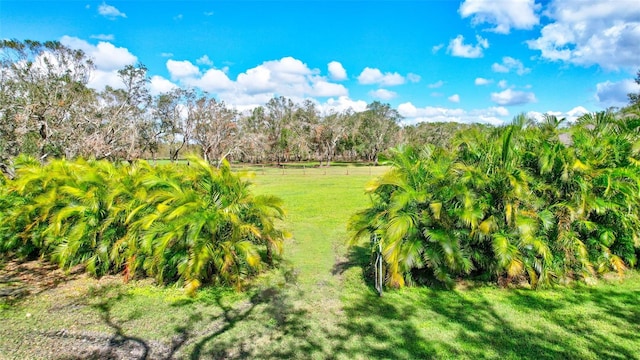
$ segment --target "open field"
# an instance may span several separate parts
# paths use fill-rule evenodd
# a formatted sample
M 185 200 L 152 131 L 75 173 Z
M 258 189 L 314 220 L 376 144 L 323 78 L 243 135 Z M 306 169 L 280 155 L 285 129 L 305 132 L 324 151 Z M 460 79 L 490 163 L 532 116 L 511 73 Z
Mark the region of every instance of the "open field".
M 350 215 L 368 203 L 362 189 L 369 178 L 383 172 L 384 168 L 334 166 L 329 168 L 278 169 L 254 167 L 255 192 L 278 195 L 284 199 L 288 215 L 284 226 L 294 234 L 287 244 L 282 267 L 260 277 L 245 294 L 226 289 L 202 289 L 194 299 L 185 296 L 181 288 L 160 288 L 145 280 L 124 284 L 118 276 L 92 280 L 83 275 L 70 275 L 65 282 L 62 274 L 39 285 L 38 294 L 0 308 L 0 359 L 97 358 L 249 358 L 354 359 L 386 358 L 399 359 L 432 358 L 535 358 L 640 359 L 640 274 L 631 272 L 623 283 L 614 278 L 591 287 L 579 286 L 538 291 L 505 289 L 467 284 L 454 291 L 419 288 L 403 289 L 377 297 L 364 274 L 369 255 L 363 247 L 346 248 L 346 222 Z M 15 269 L 6 264 L 0 276 L 11 274 L 38 277 L 38 266 Z

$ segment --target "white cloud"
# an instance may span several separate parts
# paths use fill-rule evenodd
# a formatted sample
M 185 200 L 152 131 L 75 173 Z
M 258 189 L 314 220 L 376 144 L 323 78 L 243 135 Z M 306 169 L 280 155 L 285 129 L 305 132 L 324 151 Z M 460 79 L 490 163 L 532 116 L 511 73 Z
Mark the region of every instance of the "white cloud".
M 340 81 L 345 80 L 347 79 L 347 75 L 346 71 L 341 63 L 337 61 L 332 61 L 328 64 L 328 68 L 329 74 L 331 79 L 335 81 Z
M 477 44 L 475 45 L 465 44 L 463 35 L 459 35 L 450 41 L 447 51 L 453 56 L 459 57 L 470 58 L 478 58 L 483 56 L 483 50 L 488 48 L 489 46 L 488 40 L 485 39 L 479 36 L 476 36 Z
M 224 72 L 218 69 L 208 69 L 201 78 L 197 78 L 187 77 L 183 79 L 183 82 L 188 85 L 197 87 L 205 91 L 210 92 L 218 92 L 230 90 L 234 88 L 234 84 L 227 76 Z M 199 69 L 198 72 L 190 76 L 199 75 Z M 174 74 L 172 72 L 172 79 Z
M 125 66 L 134 64 L 137 60 L 137 57 L 130 53 L 127 48 L 115 47 L 112 43 L 100 42 L 97 46 L 95 51 L 90 54 L 95 59 L 94 62 L 96 68 L 106 70 L 117 70 L 121 69 Z
M 93 45 L 84 40 L 78 38 L 64 35 L 60 40 L 60 43 L 70 48 L 82 50 L 87 56 L 93 60 L 95 68 L 88 83 L 89 87 L 99 90 L 103 89 L 107 85 L 116 88 L 121 88 L 123 85 L 117 71 L 128 65 L 133 65 L 138 61 L 137 57 L 132 54 L 125 48 L 117 47 L 110 43 L 101 41 L 97 45 Z
M 103 2 L 98 8 L 98 13 L 103 16 L 109 19 L 114 20 L 119 17 L 126 18 L 126 14 L 122 12 L 115 7 L 107 4 Z
M 474 82 L 475 85 L 485 85 L 489 84 L 493 82 L 494 81 L 490 79 L 486 79 L 484 78 L 479 77 L 475 79 Z
M 203 14 L 208 17 L 213 16 L 214 14 L 214 12 L 212 11 L 207 11 L 209 12 L 204 12 Z
M 245 72 L 238 75 L 237 79 L 237 83 L 241 90 L 249 94 L 268 93 L 276 93 L 283 96 L 303 96 L 314 92 L 312 87 L 315 82 L 325 80 L 321 77 L 315 75 L 319 73 L 318 69 L 311 69 L 300 60 L 290 57 L 285 57 L 279 60 L 266 61 L 256 67 L 249 69 Z M 342 95 L 342 90 L 339 90 L 339 94 L 335 94 L 334 96 Z
M 187 60 L 182 61 L 178 61 L 170 59 L 166 62 L 166 66 L 170 74 L 172 80 L 176 80 L 194 77 L 200 74 L 199 68 Z
M 170 81 L 162 77 L 163 76 L 153 75 L 150 80 L 149 88 L 152 95 L 156 95 L 168 92 L 178 87 L 177 85 Z
M 472 17 L 472 22 L 474 25 L 484 23 L 495 25 L 491 30 L 497 33 L 508 34 L 511 28 L 520 29 L 531 29 L 539 23 L 539 18 L 536 13 L 540 6 L 536 4 L 534 0 L 510 0 L 506 1 L 484 0 L 467 0 L 459 7 L 459 13 L 463 18 Z
M 408 73 L 406 77 L 408 81 L 412 83 L 416 83 L 420 82 L 421 78 L 421 76 L 413 73 Z
M 99 40 L 108 41 L 113 41 L 114 39 L 114 35 L 112 34 L 94 34 L 96 35 L 91 35 L 90 38 Z
M 87 56 L 93 59 L 96 69 L 99 70 L 109 71 L 122 69 L 125 65 L 131 65 L 136 63 L 138 59 L 125 48 L 117 47 L 110 43 L 101 41 L 96 45 L 89 44 L 87 41 L 74 37 L 64 35 L 59 42 L 66 46 L 84 51 Z
M 278 60 L 266 61 L 259 65 L 238 74 L 235 80 L 228 77 L 227 72 L 228 68 L 212 68 L 202 73 L 200 68 L 187 60 L 179 61 L 169 59 L 166 64 L 172 79 L 184 85 L 198 88 L 216 95 L 227 103 L 235 105 L 239 109 L 245 110 L 265 103 L 274 96 L 283 96 L 301 101 L 310 96 L 315 97 L 339 97 L 348 96 L 348 89 L 342 85 L 331 82 L 325 77 L 317 75 L 321 72 L 317 69 L 310 69 L 306 64 L 299 60 L 291 57 L 285 57 Z M 212 62 L 210 58 L 204 56 L 195 62 L 201 63 Z
M 471 123 L 486 123 L 496 125 L 504 124 L 505 120 L 504 117 L 509 115 L 508 109 L 501 107 L 493 107 L 485 109 L 479 109 L 468 111 L 458 108 L 433 107 L 429 106 L 422 108 L 418 108 L 410 102 L 403 103 L 398 106 L 398 111 L 405 119 L 404 123 L 413 124 L 421 122 L 448 122 Z
M 550 19 L 549 23 L 542 28 L 540 36 L 536 39 L 527 42 L 530 49 L 539 50 L 542 58 L 553 61 L 561 61 L 583 66 L 588 66 L 596 64 L 608 70 L 616 70 L 620 68 L 631 69 L 637 68 L 640 64 L 638 56 L 638 44 L 640 44 L 640 8 L 636 0 L 554 0 L 550 4 L 545 15 Z
M 380 89 L 373 91 L 369 92 L 369 95 L 375 98 L 383 100 L 389 100 L 394 98 L 398 95 L 395 92 L 384 89 Z
M 444 81 L 440 80 L 439 81 L 427 85 L 428 88 L 439 88 L 443 86 L 444 85 Z
M 432 53 L 435 54 L 444 47 L 444 44 L 439 44 L 432 47 Z
M 509 68 L 506 66 L 501 64 L 495 63 L 492 66 L 492 71 L 500 73 L 507 73 L 509 72 Z
M 538 122 L 544 121 L 545 115 L 553 115 L 560 119 L 565 118 L 569 123 L 574 122 L 580 117 L 585 114 L 590 113 L 590 111 L 585 108 L 581 106 L 577 106 L 570 110 L 565 112 L 561 111 L 548 111 L 544 113 L 533 111 L 526 112 L 526 116 Z
M 124 84 L 116 71 L 107 71 L 95 69 L 92 73 L 87 84 L 87 86 L 96 90 L 103 90 L 107 86 L 114 88 L 124 88 Z
M 204 55 L 198 59 L 196 61 L 197 64 L 209 66 L 213 66 L 213 62 L 206 54 Z
M 456 94 L 449 96 L 448 99 L 450 102 L 459 103 L 460 101 L 460 96 L 457 94 Z
M 629 102 L 627 94 L 632 93 L 640 93 L 640 86 L 630 79 L 626 79 L 618 82 L 605 81 L 596 85 L 596 90 L 595 99 L 604 107 L 620 107 L 628 105 Z
M 348 92 L 347 88 L 340 84 L 331 83 L 323 80 L 319 80 L 312 84 L 312 91 L 309 92 L 309 95 L 321 97 L 342 96 L 347 96 Z
M 239 86 L 243 87 L 244 91 L 249 94 L 255 94 L 269 92 L 275 92 L 276 84 L 271 81 L 271 71 L 262 65 L 255 68 L 249 69 L 244 73 L 239 74 L 237 78 L 237 82 Z
M 392 73 L 388 72 L 383 74 L 379 69 L 366 67 L 361 73 L 358 77 L 359 84 L 379 84 L 385 86 L 392 86 L 404 84 L 405 80 L 403 76 L 396 72 Z
M 491 100 L 497 104 L 505 106 L 519 105 L 533 102 L 537 101 L 535 94 L 531 92 L 515 91 L 511 89 L 507 89 L 503 91 L 498 93 L 491 93 Z
M 337 99 L 331 98 L 319 106 L 320 110 L 326 113 L 330 111 L 335 111 L 339 112 L 348 110 L 350 109 L 356 112 L 360 112 L 365 111 L 367 107 L 367 103 L 362 100 L 353 100 L 346 96 L 341 96 Z
M 565 113 L 568 120 L 572 121 L 585 114 L 589 113 L 590 111 L 585 108 L 581 106 L 577 106 Z
M 494 63 L 492 66 L 492 71 L 500 73 L 507 73 L 513 70 L 519 75 L 523 75 L 529 73 L 531 69 L 525 67 L 521 61 L 511 57 L 506 56 L 502 58 L 502 63 Z
M 239 109 L 247 109 L 264 104 L 275 96 L 284 96 L 300 102 L 310 97 L 322 97 L 331 98 L 326 102 L 327 107 L 333 106 L 345 109 L 349 107 L 356 109 L 366 108 L 366 102 L 349 100 L 348 90 L 345 86 L 329 81 L 327 77 L 320 76 L 320 69 L 311 69 L 300 60 L 290 57 L 285 57 L 278 60 L 266 61 L 239 74 L 234 80 L 227 75 L 228 68 L 211 68 L 204 71 L 187 59 L 181 61 L 169 59 L 165 63 L 170 76 L 169 80 L 157 75 L 151 77 L 149 87 L 153 94 L 165 92 L 177 86 L 190 86 L 209 92 Z M 127 65 L 134 65 L 138 59 L 125 48 L 115 47 L 112 43 L 104 42 L 93 45 L 79 38 L 65 36 L 60 39 L 62 44 L 71 48 L 82 50 L 94 60 L 95 67 L 88 84 L 92 88 L 100 90 L 107 86 L 122 88 L 123 84 L 117 72 Z M 214 62 L 206 55 L 198 59 L 196 63 L 210 66 Z M 393 76 L 382 79 L 393 82 Z
M 501 89 L 505 89 L 509 86 L 508 85 L 507 81 L 503 79 L 498 82 L 498 87 L 503 88 Z
M 174 55 L 173 53 L 169 52 L 162 52 L 161 55 L 161 57 L 173 57 Z

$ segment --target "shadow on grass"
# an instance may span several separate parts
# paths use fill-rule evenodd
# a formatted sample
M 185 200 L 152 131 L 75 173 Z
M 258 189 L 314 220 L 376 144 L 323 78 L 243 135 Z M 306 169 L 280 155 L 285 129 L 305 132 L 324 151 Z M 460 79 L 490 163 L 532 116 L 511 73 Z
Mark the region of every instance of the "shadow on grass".
M 553 299 L 547 299 L 540 293 L 533 291 L 517 291 L 502 293 L 500 297 L 477 290 L 460 292 L 424 289 L 412 290 L 379 297 L 372 290 L 367 294 L 361 294 L 347 304 L 344 309 L 345 316 L 335 352 L 347 358 L 390 358 L 399 359 L 432 358 L 569 359 L 582 358 L 605 359 L 640 359 L 640 291 L 621 291 L 597 289 L 560 289 L 552 291 Z
M 371 253 L 368 247 L 360 245 L 357 246 L 351 246 L 348 250 L 347 258 L 343 260 L 336 262 L 333 267 L 331 271 L 332 275 L 341 275 L 348 270 L 355 267 L 364 269 L 365 278 L 369 278 L 366 274 L 368 274 L 369 264 L 371 260 Z M 371 280 L 373 279 L 371 276 Z
M 217 289 L 203 289 L 198 298 L 174 301 L 169 307 L 180 308 L 184 318 L 178 319 L 173 328 L 173 334 L 162 339 L 144 339 L 127 323 L 143 316 L 133 311 L 124 316 L 117 312 L 115 305 L 128 300 L 129 294 L 124 286 L 103 287 L 89 292 L 91 305 L 111 332 L 102 338 L 78 338 L 96 346 L 70 359 L 239 359 L 247 358 L 270 359 L 296 358 L 391 359 L 441 358 L 558 359 L 576 358 L 609 359 L 638 359 L 640 340 L 640 290 L 619 289 L 611 286 L 567 288 L 546 291 L 506 290 L 479 288 L 463 291 L 446 291 L 423 288 L 389 292 L 380 298 L 371 287 L 347 290 L 338 323 L 326 328 L 312 321 L 314 317 L 299 303 L 306 298 L 293 282 L 286 282 L 250 290 L 251 295 L 241 300 Z M 367 249 L 355 247 L 350 250 L 348 261 L 337 264 L 333 275 L 343 274 L 349 268 L 366 266 L 369 256 Z
M 126 333 L 123 328 L 124 324 L 142 315 L 134 313 L 124 320 L 115 320 L 113 307 L 120 302 L 130 297 L 125 288 L 120 284 L 110 284 L 105 286 L 89 289 L 88 296 L 86 300 L 88 304 L 97 299 L 101 300 L 89 306 L 98 312 L 102 323 L 111 328 L 111 335 L 107 336 L 97 333 L 72 333 L 64 331 L 46 334 L 47 337 L 64 339 L 66 341 L 73 340 L 83 345 L 76 355 L 64 356 L 58 358 L 67 360 L 84 359 L 148 359 L 153 345 L 146 340 Z
M 222 315 L 208 319 L 215 324 L 204 331 L 194 332 L 195 322 L 187 326 L 188 343 L 183 352 L 179 356 L 191 359 L 234 359 L 257 358 L 300 358 L 306 352 L 310 353 L 316 351 L 319 346 L 313 340 L 306 337 L 310 327 L 306 319 L 306 312 L 295 308 L 286 291 L 273 287 L 261 290 L 252 296 L 248 303 L 235 307 L 227 306 L 221 301 L 216 301 L 216 305 L 222 310 Z M 295 346 L 282 347 L 278 346 L 279 341 L 290 338 L 296 339 Z

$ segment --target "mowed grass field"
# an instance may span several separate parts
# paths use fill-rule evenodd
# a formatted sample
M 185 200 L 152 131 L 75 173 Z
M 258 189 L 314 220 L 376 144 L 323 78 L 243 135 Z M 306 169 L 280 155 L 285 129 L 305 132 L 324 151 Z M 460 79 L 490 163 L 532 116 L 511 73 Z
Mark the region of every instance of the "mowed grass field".
M 202 289 L 195 298 L 187 298 L 180 287 L 157 287 L 148 279 L 123 284 L 119 277 L 107 277 L 97 280 L 75 274 L 65 281 L 52 280 L 39 293 L 0 308 L 0 359 L 162 358 L 341 359 L 504 358 L 521 359 L 629 359 L 640 358 L 640 274 L 633 272 L 623 281 L 613 278 L 591 286 L 582 285 L 538 291 L 466 284 L 453 291 L 423 288 L 410 288 L 386 292 L 382 298 L 374 291 L 366 273 L 366 266 L 370 255 L 364 246 L 347 248 L 346 224 L 351 214 L 367 205 L 364 186 L 371 177 L 381 174 L 385 168 L 335 166 L 330 168 L 279 169 L 275 168 L 253 168 L 254 192 L 281 196 L 288 214 L 282 225 L 293 234 L 287 243 L 281 267 L 257 278 L 246 292 L 239 293 L 231 289 Z

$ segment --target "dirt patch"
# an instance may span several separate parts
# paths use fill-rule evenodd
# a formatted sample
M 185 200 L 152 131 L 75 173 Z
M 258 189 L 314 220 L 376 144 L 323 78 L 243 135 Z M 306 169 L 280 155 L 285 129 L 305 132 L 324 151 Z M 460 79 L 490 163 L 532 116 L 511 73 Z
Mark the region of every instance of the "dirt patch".
M 83 266 L 76 266 L 67 271 L 59 269 L 57 265 L 46 261 L 39 260 L 23 262 L 14 260 L 6 262 L 0 270 L 0 299 L 14 299 L 30 295 L 36 295 L 48 290 L 54 289 L 63 283 L 83 277 L 86 277 Z

